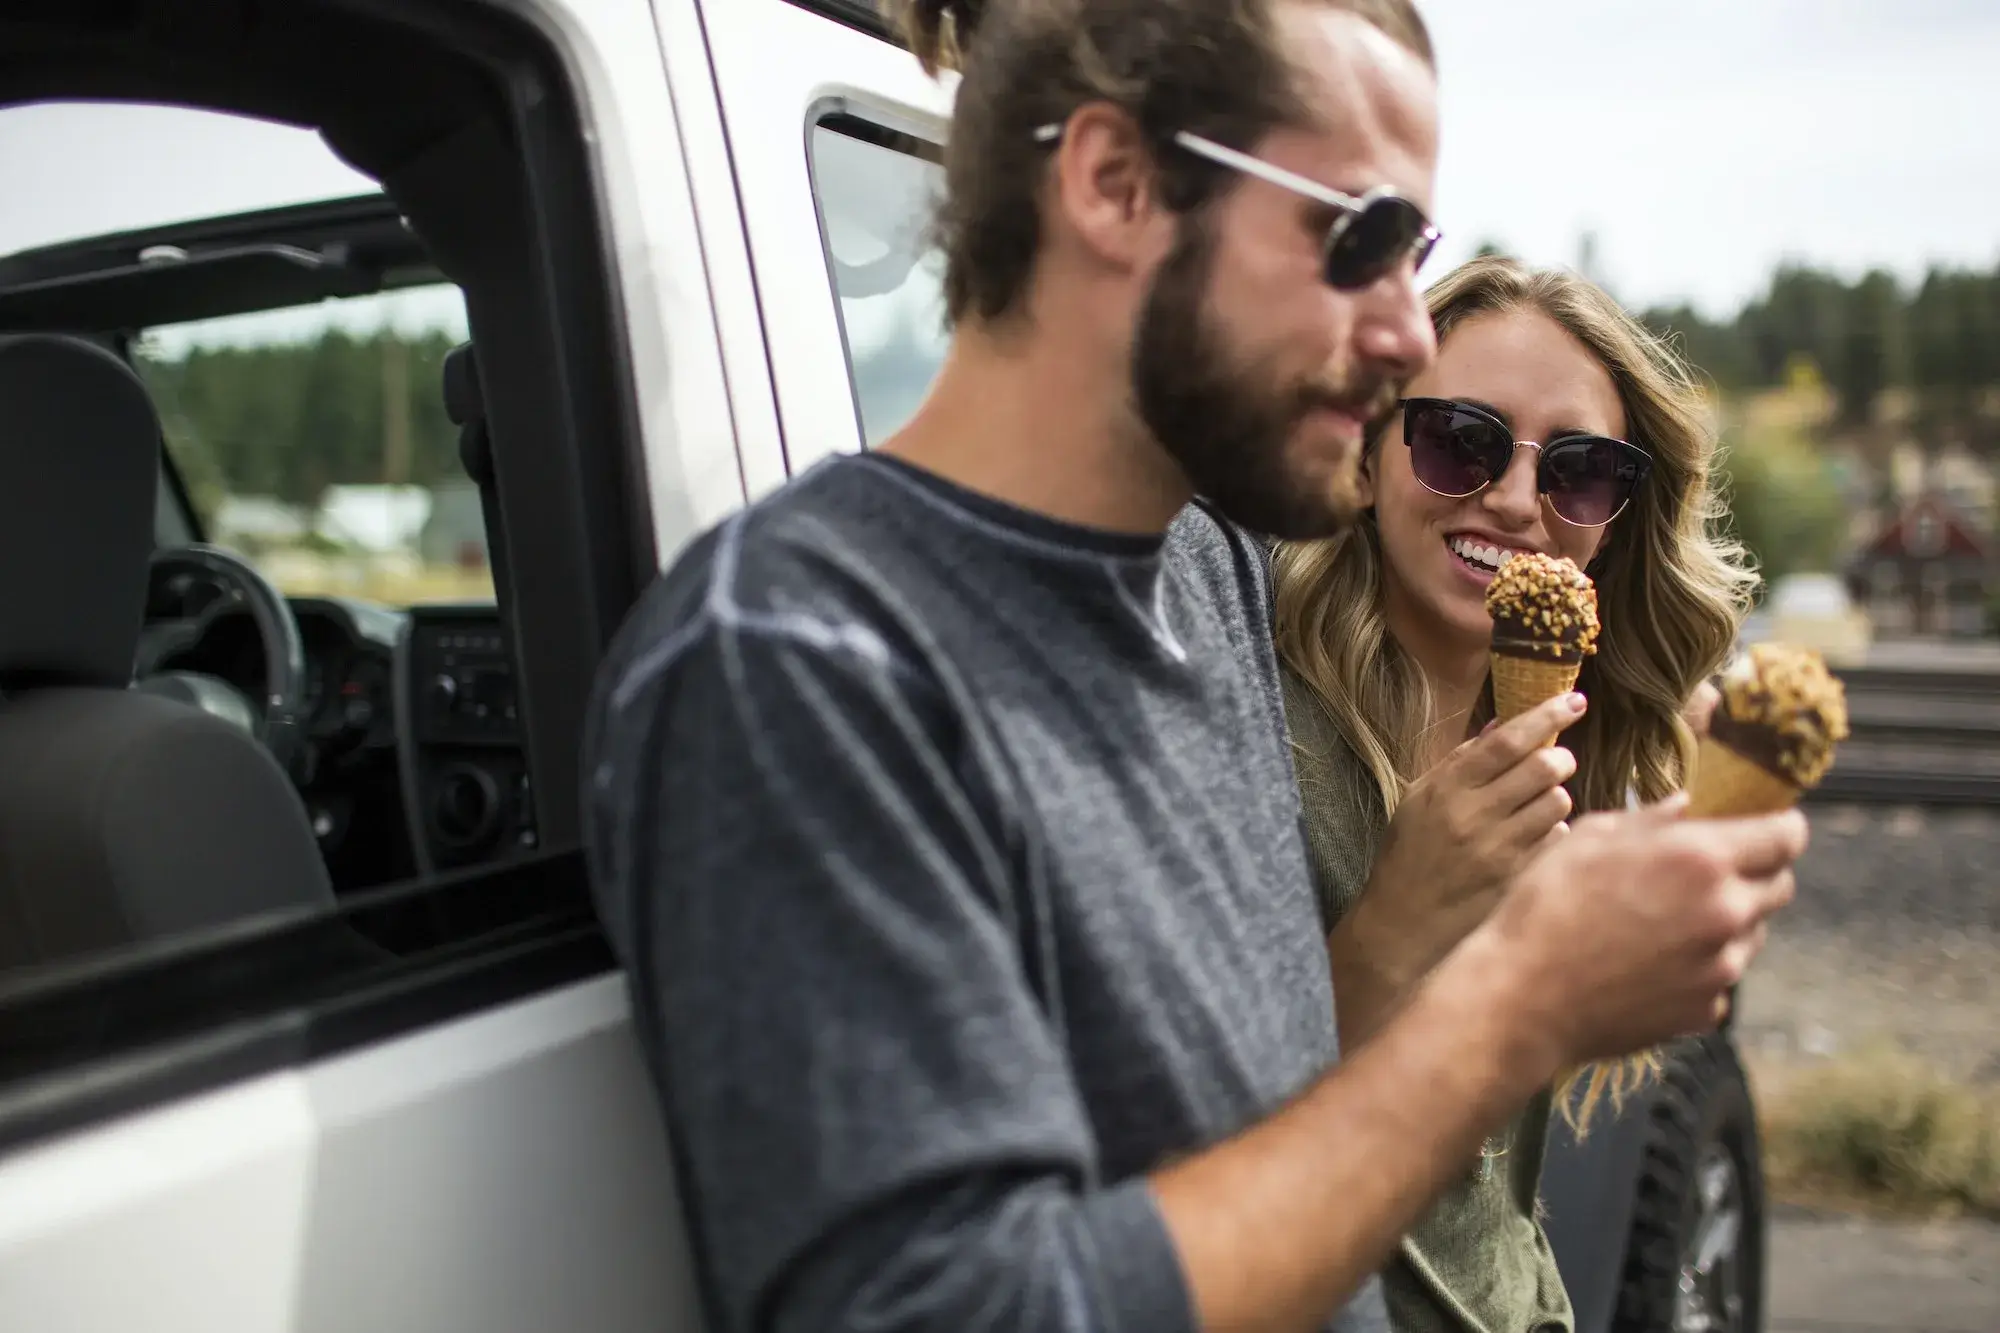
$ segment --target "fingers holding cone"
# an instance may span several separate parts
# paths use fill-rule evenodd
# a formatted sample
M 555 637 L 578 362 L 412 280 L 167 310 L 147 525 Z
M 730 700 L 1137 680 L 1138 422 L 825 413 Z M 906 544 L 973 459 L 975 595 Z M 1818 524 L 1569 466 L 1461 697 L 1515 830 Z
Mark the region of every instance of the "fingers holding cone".
M 1702 701 L 1706 715 L 1686 792 L 1654 807 L 1668 818 L 1711 818 L 1775 814 L 1792 808 L 1831 768 L 1838 742 L 1850 734 L 1843 688 L 1816 652 L 1778 645 L 1758 645 L 1717 682 L 1720 698 Z M 1491 668 L 1496 718 L 1502 724 L 1574 689 L 1584 659 L 1595 652 L 1599 629 L 1594 584 L 1573 562 L 1536 553 L 1510 557 L 1486 590 L 1486 608 L 1494 623 Z M 1730 1016 L 1732 995 L 1718 995 L 1712 1011 L 1718 1027 Z M 1761 946 L 1765 928 L 1761 922 L 1747 943 L 1752 954 Z

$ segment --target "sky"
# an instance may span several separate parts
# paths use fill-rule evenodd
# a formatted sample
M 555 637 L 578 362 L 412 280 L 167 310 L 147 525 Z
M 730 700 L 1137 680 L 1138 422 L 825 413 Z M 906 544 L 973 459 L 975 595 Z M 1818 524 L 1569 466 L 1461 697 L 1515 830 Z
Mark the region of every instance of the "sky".
M 1779 261 L 1795 257 L 1854 276 L 1879 265 L 1910 279 L 1934 261 L 1992 269 L 2000 252 L 2000 2 L 1983 0 L 1421 0 L 1439 51 L 1442 132 L 1436 219 L 1448 235 L 1434 260 L 1441 272 L 1489 238 L 1536 263 L 1576 263 L 1582 233 L 1595 230 L 1601 275 L 1622 299 L 1635 305 L 1688 301 L 1712 316 L 1732 312 L 1761 289 Z
M 1596 273 L 1634 305 L 1689 301 L 1709 315 L 1727 315 L 1758 293 L 1779 261 L 1796 258 L 1855 276 L 1878 265 L 1911 280 L 1934 262 L 1992 268 L 2000 258 L 2000 2 L 1986 0 L 1424 0 L 1441 69 L 1443 137 L 1435 215 L 1446 236 L 1427 274 L 1441 273 L 1486 240 L 1539 263 L 1577 263 L 1583 234 L 1595 233 Z M 102 231 L 369 190 L 308 132 L 165 109 L 68 105 L 0 110 L 0 253 Z M 458 319 L 450 305 L 422 299 L 402 304 L 407 320 Z

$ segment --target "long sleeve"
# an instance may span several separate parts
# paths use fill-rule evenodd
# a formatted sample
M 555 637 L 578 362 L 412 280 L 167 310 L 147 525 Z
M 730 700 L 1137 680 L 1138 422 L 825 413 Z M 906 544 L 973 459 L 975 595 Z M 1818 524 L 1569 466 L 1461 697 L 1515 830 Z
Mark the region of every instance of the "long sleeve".
M 635 1008 L 695 1204 L 697 1255 L 726 1330 L 850 1330 L 1194 1332 L 1186 1282 L 1145 1180 L 1108 1184 L 1060 1036 L 1038 994 L 1024 938 L 1033 932 L 999 786 L 971 757 L 963 718 L 914 658 L 863 627 L 777 614 L 725 623 L 702 613 L 637 663 L 593 728 L 592 852 L 614 938 L 632 973 Z

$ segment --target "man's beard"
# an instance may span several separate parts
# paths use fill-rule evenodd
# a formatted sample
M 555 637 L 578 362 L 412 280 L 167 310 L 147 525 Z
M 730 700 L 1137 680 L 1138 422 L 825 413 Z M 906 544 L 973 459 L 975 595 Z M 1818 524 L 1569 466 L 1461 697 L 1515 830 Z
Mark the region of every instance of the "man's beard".
M 1367 437 L 1395 410 L 1396 386 L 1378 375 L 1357 373 L 1343 380 L 1325 376 L 1287 386 L 1258 366 L 1235 358 L 1209 316 L 1208 299 L 1215 247 L 1211 230 L 1198 214 L 1185 220 L 1174 248 L 1158 269 L 1140 313 L 1132 351 L 1131 379 L 1138 415 L 1197 491 L 1233 521 L 1272 538 L 1304 540 L 1334 535 L 1349 525 L 1361 508 L 1358 477 L 1362 447 L 1358 441 L 1328 477 L 1292 465 L 1287 449 L 1305 417 L 1318 408 L 1350 411 L 1368 423 Z

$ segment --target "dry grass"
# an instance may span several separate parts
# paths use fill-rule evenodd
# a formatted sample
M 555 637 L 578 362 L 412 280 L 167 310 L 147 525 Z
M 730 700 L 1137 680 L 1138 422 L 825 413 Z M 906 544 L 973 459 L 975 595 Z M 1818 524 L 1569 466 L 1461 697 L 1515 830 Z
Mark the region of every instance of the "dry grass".
M 1953 1081 L 1918 1059 L 1888 1049 L 1777 1073 L 1761 1071 L 1759 1097 L 1768 1185 L 1774 1198 L 1809 1205 L 1837 1204 L 1893 1214 L 1972 1215 L 2000 1219 L 2000 1091 Z

